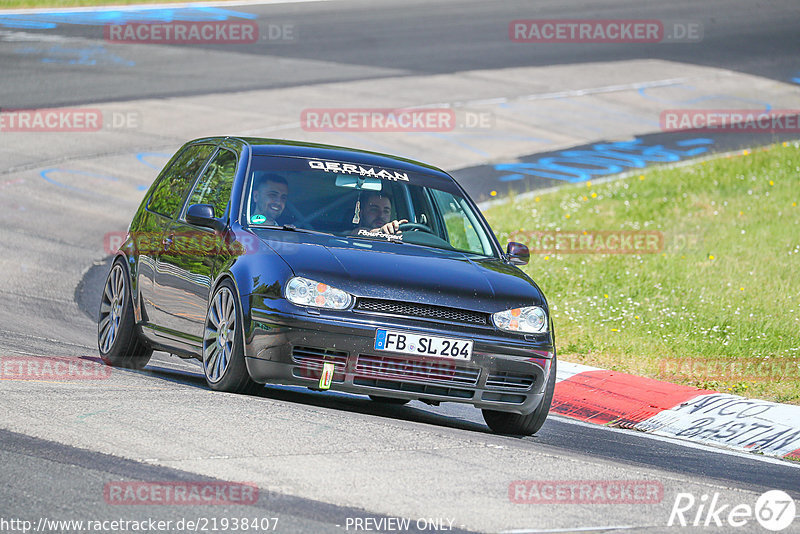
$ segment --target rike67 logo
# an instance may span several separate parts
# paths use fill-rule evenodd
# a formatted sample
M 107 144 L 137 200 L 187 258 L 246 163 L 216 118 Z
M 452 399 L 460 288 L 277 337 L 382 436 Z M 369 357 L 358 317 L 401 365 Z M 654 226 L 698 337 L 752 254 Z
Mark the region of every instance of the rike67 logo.
M 678 493 L 669 516 L 668 526 L 685 526 L 722 527 L 726 529 L 742 527 L 751 523 L 754 518 L 764 528 L 773 532 L 779 532 L 789 527 L 794 521 L 796 514 L 796 506 L 794 501 L 786 492 L 779 490 L 770 490 L 759 496 L 754 505 L 725 503 L 721 500 L 719 493 L 715 493 L 711 496 L 704 494 L 697 499 L 692 493 Z

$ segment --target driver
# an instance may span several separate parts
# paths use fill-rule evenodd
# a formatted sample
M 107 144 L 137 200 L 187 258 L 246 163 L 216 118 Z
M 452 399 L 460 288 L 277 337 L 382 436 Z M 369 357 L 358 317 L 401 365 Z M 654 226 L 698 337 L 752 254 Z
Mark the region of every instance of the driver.
M 253 192 L 253 198 L 255 205 L 255 215 L 250 219 L 266 225 L 277 225 L 276 219 L 283 213 L 288 197 L 288 184 L 286 179 L 277 174 L 269 173 L 259 178 Z M 259 221 L 262 217 L 266 220 Z
M 403 232 L 398 229 L 400 225 L 408 222 L 408 219 L 391 220 L 392 205 L 389 197 L 378 192 L 373 191 L 368 193 L 362 201 L 361 212 L 361 220 L 359 226 L 354 230 L 366 229 L 371 231 L 389 234 L 400 234 Z

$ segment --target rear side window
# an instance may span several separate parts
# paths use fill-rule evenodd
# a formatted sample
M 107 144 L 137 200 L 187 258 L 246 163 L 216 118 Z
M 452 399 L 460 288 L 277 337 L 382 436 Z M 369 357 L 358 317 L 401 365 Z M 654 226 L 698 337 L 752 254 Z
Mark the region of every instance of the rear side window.
M 149 210 L 170 218 L 175 218 L 179 211 L 184 197 L 208 158 L 215 148 L 210 145 L 195 145 L 187 148 L 171 166 L 161 176 L 148 204 Z
M 214 215 L 217 219 L 223 216 L 230 198 L 236 170 L 236 154 L 227 150 L 221 150 L 208 165 L 203 177 L 198 181 L 187 205 L 200 204 L 211 204 L 214 209 Z

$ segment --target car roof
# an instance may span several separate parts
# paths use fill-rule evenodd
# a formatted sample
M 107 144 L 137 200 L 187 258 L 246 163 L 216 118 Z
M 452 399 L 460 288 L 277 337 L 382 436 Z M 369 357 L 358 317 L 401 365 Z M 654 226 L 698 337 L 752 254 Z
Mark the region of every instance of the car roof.
M 397 156 L 346 147 L 280 139 L 245 137 L 220 137 L 199 139 L 192 142 L 210 142 L 238 141 L 250 146 L 253 155 L 283 156 L 311 158 L 354 163 L 388 168 L 431 175 L 453 182 L 453 178 L 440 168 L 421 162 Z

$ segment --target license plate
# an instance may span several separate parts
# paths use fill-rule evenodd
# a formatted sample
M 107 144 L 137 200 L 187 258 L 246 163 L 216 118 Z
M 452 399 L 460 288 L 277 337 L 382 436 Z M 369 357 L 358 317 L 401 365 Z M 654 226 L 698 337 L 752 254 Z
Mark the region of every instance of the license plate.
M 456 339 L 387 330 L 383 329 L 377 329 L 374 346 L 375 350 L 396 352 L 421 356 L 429 356 L 468 361 L 471 359 L 473 340 Z

